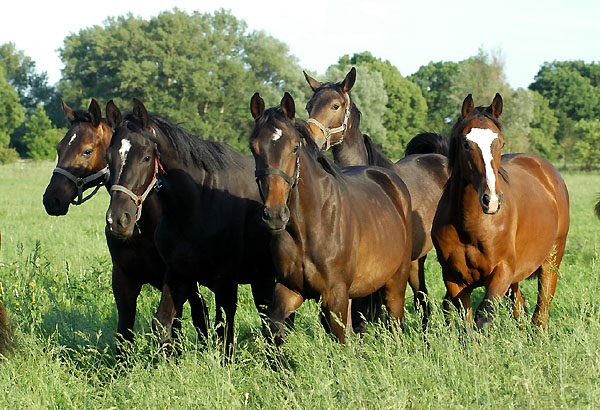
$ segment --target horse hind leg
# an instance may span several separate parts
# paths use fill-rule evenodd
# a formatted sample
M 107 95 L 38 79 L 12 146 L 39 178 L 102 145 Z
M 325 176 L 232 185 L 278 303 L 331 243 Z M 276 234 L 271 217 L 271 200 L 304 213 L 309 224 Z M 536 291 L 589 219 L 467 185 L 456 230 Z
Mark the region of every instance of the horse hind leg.
M 404 330 L 404 318 L 405 314 L 404 310 L 405 304 L 405 297 L 406 289 L 410 272 L 410 263 L 406 263 L 405 266 L 401 266 L 393 277 L 388 280 L 384 287 L 384 296 L 386 308 L 391 316 L 395 319 L 401 330 Z
M 413 291 L 415 307 L 422 320 L 422 328 L 424 332 L 427 327 L 428 319 L 430 312 L 427 294 L 427 289 L 425 284 L 424 267 L 426 255 L 424 257 L 411 261 L 411 266 L 409 276 L 409 283 Z
M 197 290 L 190 292 L 189 301 L 191 313 L 192 321 L 193 324 L 196 329 L 199 338 L 203 343 L 208 338 L 208 334 L 209 318 L 208 310 L 206 302 L 202 296 L 198 292 Z
M 540 327 L 544 330 L 546 329 L 549 316 L 549 309 L 555 293 L 558 276 L 558 272 L 564 252 L 565 242 L 564 239 L 554 246 L 552 251 L 541 266 L 536 272 L 538 279 L 538 298 L 537 303 L 532 320 L 535 325 Z

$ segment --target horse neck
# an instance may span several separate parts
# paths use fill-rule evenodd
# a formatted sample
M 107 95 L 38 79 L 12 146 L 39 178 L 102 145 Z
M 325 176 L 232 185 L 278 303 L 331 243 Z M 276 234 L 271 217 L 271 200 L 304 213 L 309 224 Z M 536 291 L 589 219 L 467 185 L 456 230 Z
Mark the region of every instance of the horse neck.
M 456 216 L 455 224 L 460 227 L 466 229 L 467 226 L 472 226 L 473 217 L 479 219 L 481 215 L 478 194 L 473 185 L 462 177 L 459 164 L 455 163 L 450 177 L 447 183 L 447 189 L 450 214 Z
M 358 123 L 356 126 L 350 127 L 347 131 L 342 143 L 334 146 L 332 148 L 333 157 L 336 164 L 341 167 L 347 166 L 368 165 L 369 159 L 367 151 L 364 142 L 364 138 L 362 133 L 359 128 Z M 349 120 L 349 124 L 352 124 L 352 115 Z

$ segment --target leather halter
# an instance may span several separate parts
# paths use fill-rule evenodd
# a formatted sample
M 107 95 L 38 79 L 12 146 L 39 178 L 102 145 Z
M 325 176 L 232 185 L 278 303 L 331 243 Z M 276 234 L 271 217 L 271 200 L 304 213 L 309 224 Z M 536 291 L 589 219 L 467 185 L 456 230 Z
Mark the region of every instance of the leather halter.
M 299 174 L 300 172 L 300 168 L 299 164 L 300 158 L 300 151 L 299 148 L 296 157 L 296 164 L 293 178 L 288 175 L 288 174 L 281 170 L 276 168 L 270 168 L 256 169 L 255 172 L 256 182 L 258 186 L 260 197 L 264 204 L 266 203 L 266 199 L 264 195 L 260 181 L 258 176 L 272 175 L 276 175 L 281 177 L 290 185 L 290 189 L 288 195 L 287 202 L 289 203 L 290 197 L 291 199 L 291 194 L 294 189 L 296 190 L 296 211 L 299 223 L 301 223 L 302 219 L 300 215 L 299 206 L 299 198 L 297 186 L 300 178 Z
M 141 215 L 143 202 L 145 201 L 154 188 L 159 189 L 162 183 L 162 181 L 158 179 L 158 173 L 159 169 L 163 174 L 167 174 L 159 160 L 158 148 L 155 148 L 156 152 L 155 159 L 154 174 L 152 179 L 149 184 L 145 190 L 142 194 L 138 196 L 133 191 L 122 185 L 116 184 L 111 187 L 110 192 L 112 193 L 113 191 L 122 192 L 131 198 L 134 203 L 136 207 L 136 222 L 140 220 Z
M 97 193 L 101 186 L 105 185 L 107 177 L 110 174 L 108 166 L 99 171 L 84 178 L 77 177 L 65 169 L 57 167 L 53 170 L 53 173 L 57 173 L 63 175 L 74 183 L 77 189 L 77 198 L 70 202 L 74 205 L 81 205 Z M 83 198 L 84 186 L 89 183 L 100 179 L 103 178 L 95 187 L 92 193 Z
M 325 151 L 329 150 L 331 146 L 337 145 L 342 143 L 344 138 L 345 132 L 347 129 L 348 122 L 350 114 L 350 99 L 349 94 L 345 93 L 346 106 L 344 113 L 344 119 L 341 126 L 334 128 L 330 128 L 326 127 L 321 123 L 317 120 L 313 118 L 309 118 L 306 123 L 312 123 L 319 127 L 323 133 L 326 139 L 326 146 Z M 335 143 L 331 145 L 330 139 L 331 135 L 340 132 L 342 133 L 340 139 Z

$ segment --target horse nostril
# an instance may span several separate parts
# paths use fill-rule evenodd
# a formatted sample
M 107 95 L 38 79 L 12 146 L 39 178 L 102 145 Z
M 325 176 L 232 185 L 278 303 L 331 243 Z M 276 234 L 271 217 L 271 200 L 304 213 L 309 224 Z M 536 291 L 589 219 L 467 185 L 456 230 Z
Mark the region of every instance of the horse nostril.
M 265 207 L 263 208 L 263 212 L 262 219 L 265 221 L 269 221 L 270 219 L 270 214 L 267 208 Z
M 124 212 L 120 218 L 119 217 L 118 224 L 122 227 L 126 227 L 129 225 L 131 218 L 129 213 L 125 212 Z
M 490 199 L 489 193 L 488 195 L 487 193 L 482 196 L 482 201 L 484 205 L 488 206 L 490 202 L 491 197 Z
M 290 212 L 288 207 L 286 206 L 285 206 L 281 208 L 280 213 L 280 217 L 282 221 L 286 222 L 289 220 Z

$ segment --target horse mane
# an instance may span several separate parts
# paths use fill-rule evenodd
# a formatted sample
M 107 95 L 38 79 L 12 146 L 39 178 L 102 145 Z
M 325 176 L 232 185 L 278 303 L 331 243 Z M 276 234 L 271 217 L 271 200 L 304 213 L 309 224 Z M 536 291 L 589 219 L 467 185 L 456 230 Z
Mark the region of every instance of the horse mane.
M 439 154 L 448 157 L 449 155 L 449 143 L 448 139 L 441 135 L 436 133 L 426 132 L 418 134 L 409 141 L 405 150 L 405 157 L 414 154 L 431 154 L 429 153 Z
M 452 130 L 451 135 L 448 154 L 448 167 L 451 173 L 458 153 L 458 145 L 459 131 L 463 129 L 466 124 L 476 117 L 485 118 L 489 119 L 497 126 L 500 131 L 502 131 L 502 125 L 500 120 L 492 115 L 488 108 L 489 107 L 480 106 L 474 108 L 473 112 L 470 116 L 463 119 L 459 117 Z M 507 183 L 509 182 L 509 176 L 504 168 L 500 167 L 498 172 Z
M 150 120 L 153 125 L 165 135 L 173 151 L 174 157 L 186 166 L 195 166 L 203 168 L 207 173 L 213 173 L 227 168 L 234 167 L 241 168 L 243 165 L 243 156 L 228 145 L 222 142 L 205 140 L 198 136 L 191 133 L 164 117 L 154 114 L 150 114 Z M 127 122 L 127 127 L 134 132 L 141 133 L 149 138 L 154 142 L 158 144 L 160 141 L 151 133 L 143 129 L 141 125 L 133 116 L 133 114 L 129 114 L 124 117 Z
M 368 165 L 375 166 L 379 166 L 391 170 L 395 170 L 395 164 L 388 158 L 384 155 L 374 142 L 369 135 L 363 133 L 363 138 L 365 147 L 367 151 L 368 159 Z

